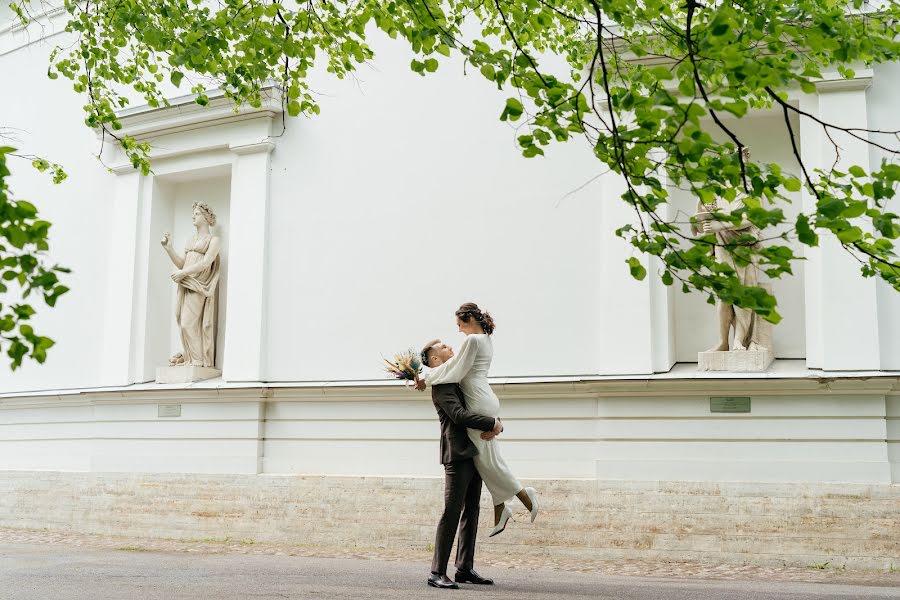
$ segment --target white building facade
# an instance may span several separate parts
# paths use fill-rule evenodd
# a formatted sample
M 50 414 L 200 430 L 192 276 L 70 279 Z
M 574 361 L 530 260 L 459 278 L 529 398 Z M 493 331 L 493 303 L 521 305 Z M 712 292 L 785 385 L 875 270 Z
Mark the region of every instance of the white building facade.
M 375 68 L 362 70 L 357 82 L 321 78 L 322 114 L 314 119 L 285 119 L 277 96 L 258 109 L 236 110 L 219 98 L 203 109 L 184 97 L 167 109 L 133 108 L 122 113 L 126 131 L 153 143 L 153 174 L 143 177 L 108 143 L 99 162 L 100 139 L 82 123 L 81 101 L 65 83 L 45 77 L 50 48 L 61 42 L 64 14 L 51 12 L 26 29 L 0 24 L 0 70 L 16 91 L 0 95 L 1 125 L 21 128 L 19 147 L 64 165 L 70 178 L 58 187 L 23 164 L 16 167 L 10 186 L 52 222 L 51 257 L 73 270 L 58 308 L 41 310 L 35 329 L 57 341 L 46 364 L 0 371 L 0 477 L 18 498 L 40 496 L 25 474 L 40 472 L 57 486 L 74 490 L 92 475 L 116 478 L 121 489 L 179 473 L 195 477 L 242 476 L 242 484 L 268 490 L 269 476 L 381 477 L 407 481 L 439 477 L 436 418 L 429 397 L 384 379 L 380 357 L 438 337 L 458 345 L 453 313 L 460 303 L 474 300 L 496 318 L 494 376 L 504 410 L 503 452 L 519 477 L 566 488 L 573 497 L 611 488 L 648 490 L 647 482 L 673 482 L 674 488 L 744 498 L 778 492 L 814 505 L 840 486 L 852 485 L 876 519 L 900 506 L 900 295 L 876 280 L 861 278 L 857 266 L 830 238 L 806 253 L 794 276 L 772 282 L 784 320 L 774 330 L 777 361 L 765 374 L 698 373 L 695 356 L 715 341 L 716 317 L 704 298 L 666 288 L 652 273 L 643 282 L 632 279 L 624 262 L 633 252 L 613 231 L 633 217 L 618 197 L 620 184 L 579 140 L 553 147 L 543 159 L 523 159 L 514 147 L 515 131 L 497 119 L 504 97 L 453 63 L 425 79 L 409 71 L 407 49 L 378 39 Z M 216 361 L 223 377 L 187 385 L 155 384 L 155 370 L 179 349 L 170 264 L 158 241 L 169 230 L 179 250 L 189 237 L 191 203 L 206 200 L 219 216 L 215 231 L 223 240 Z M 888 65 L 858 70 L 855 80 L 823 81 L 815 94 L 793 94 L 792 101 L 810 113 L 860 128 L 899 129 L 893 100 L 900 91 L 900 67 Z M 735 124 L 759 158 L 797 170 L 779 115 L 759 112 Z M 810 168 L 833 162 L 815 124 L 799 120 L 801 153 Z M 831 553 L 867 565 L 886 565 L 897 546 L 862 544 Z M 49 508 L 24 518 L 10 497 L 0 507 L 0 525 L 58 523 Z M 841 158 L 849 164 L 876 165 L 882 157 L 863 144 L 846 143 Z M 712 412 L 721 397 L 749 399 L 749 413 Z M 108 531 L 110 524 L 71 516 L 87 530 Z M 793 555 L 831 556 L 813 543 Z M 786 214 L 815 202 L 800 192 Z M 576 509 L 551 495 L 547 505 L 562 512 Z M 694 200 L 684 195 L 671 208 L 691 210 Z M 403 542 L 416 543 L 430 534 L 416 529 Z M 660 552 L 706 551 L 666 545 Z

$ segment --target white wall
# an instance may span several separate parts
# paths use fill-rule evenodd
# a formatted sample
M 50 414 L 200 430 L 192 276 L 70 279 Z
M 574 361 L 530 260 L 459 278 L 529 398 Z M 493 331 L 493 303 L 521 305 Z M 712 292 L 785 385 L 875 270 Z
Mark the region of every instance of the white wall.
M 112 178 L 95 156 L 101 147 L 96 135 L 84 126 L 81 102 L 65 82 L 50 80 L 45 76 L 50 44 L 35 44 L 0 56 L 0 70 L 6 83 L 0 98 L 0 127 L 20 128 L 11 144 L 24 153 L 39 155 L 51 161 L 62 163 L 69 176 L 61 185 L 53 185 L 50 175 L 37 173 L 30 165 L 30 161 L 12 160 L 10 166 L 13 172 L 10 184 L 16 198 L 28 200 L 38 207 L 41 218 L 53 223 L 50 232 L 50 260 L 71 268 L 73 273 L 62 278 L 71 291 L 59 299 L 56 308 L 47 309 L 41 300 L 32 297 L 32 305 L 40 312 L 33 322 L 36 331 L 57 341 L 43 367 L 27 361 L 18 372 L 10 373 L 5 352 L 0 357 L 0 391 L 94 386 L 99 370 L 100 344 L 103 338 L 104 318 L 103 294 L 105 289 L 110 213 L 112 205 Z
M 438 76 L 422 78 L 408 70 L 410 56 L 401 46 L 376 42 L 377 59 L 359 75 L 360 82 L 316 81 L 324 109 L 315 120 L 291 120 L 273 155 L 269 240 L 268 380 L 306 380 L 380 378 L 380 356 L 421 344 L 437 335 L 458 344 L 453 312 L 462 302 L 473 301 L 492 312 L 497 320 L 496 359 L 492 372 L 497 375 L 543 375 L 596 372 L 599 339 L 597 307 L 599 295 L 616 292 L 598 289 L 600 196 L 596 184 L 563 198 L 602 170 L 581 140 L 554 149 L 546 159 L 522 159 L 514 145 L 516 130 L 497 119 L 506 97 L 478 77 L 463 77 L 459 63 L 443 67 Z
M 506 384 L 495 388 L 502 402 L 505 431 L 499 443 L 512 471 L 520 478 L 633 480 L 833 482 L 898 483 L 898 385 L 896 376 L 835 384 L 827 379 L 712 381 L 614 381 L 573 384 Z M 254 473 L 433 477 L 441 474 L 438 450 L 439 427 L 429 395 L 395 386 L 312 386 L 268 388 L 144 389 L 59 396 L 4 398 L 0 411 L 0 470 L 67 470 L 113 472 Z M 751 413 L 710 413 L 710 395 L 750 395 Z M 159 417 L 158 404 L 179 404 L 180 417 Z
M 15 15 L 10 7 L 8 2 L 0 3 L 0 29 L 1 29 L 11 23 Z

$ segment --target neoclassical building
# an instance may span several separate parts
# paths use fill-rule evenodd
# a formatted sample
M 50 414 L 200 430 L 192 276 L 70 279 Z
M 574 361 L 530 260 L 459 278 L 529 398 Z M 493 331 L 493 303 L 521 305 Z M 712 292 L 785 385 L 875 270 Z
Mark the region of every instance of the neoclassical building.
M 538 544 L 601 555 L 736 558 L 760 562 L 832 559 L 851 565 L 886 567 L 899 554 L 900 479 L 900 293 L 858 274 L 858 266 L 827 237 L 788 277 L 771 282 L 784 320 L 773 329 L 775 362 L 763 372 L 698 371 L 697 354 L 716 342 L 716 311 L 699 295 L 685 295 L 651 276 L 636 282 L 624 262 L 633 252 L 614 230 L 634 217 L 618 198 L 622 184 L 578 140 L 552 148 L 543 159 L 523 159 L 514 146 L 515 131 L 497 119 L 503 99 L 492 86 L 451 66 L 425 79 L 409 71 L 407 49 L 376 39 L 377 59 L 352 82 L 321 78 L 322 114 L 314 119 L 286 119 L 276 92 L 259 109 L 235 108 L 216 95 L 205 109 L 183 96 L 162 110 L 138 105 L 121 113 L 124 130 L 153 145 L 153 173 L 145 176 L 83 124 L 82 101 L 66 83 L 45 77 L 50 49 L 59 43 L 65 12 L 49 11 L 28 28 L 11 26 L 7 12 L 0 12 L 0 73 L 15 86 L 0 96 L 1 126 L 16 127 L 17 146 L 63 164 L 70 178 L 57 187 L 22 163 L 10 185 L 52 222 L 51 256 L 73 270 L 57 308 L 41 310 L 35 328 L 57 341 L 45 364 L 0 370 L 0 525 L 195 537 L 211 533 L 317 541 L 342 532 L 344 543 L 428 544 L 435 514 L 424 500 L 440 498 L 436 419 L 429 397 L 384 377 L 380 357 L 438 337 L 459 344 L 453 313 L 460 303 L 474 300 L 496 317 L 494 383 L 504 408 L 503 450 L 514 472 L 544 489 L 546 515 L 528 532 L 514 530 L 498 543 Z M 172 262 L 159 243 L 167 231 L 180 254 L 193 235 L 192 209 L 200 201 L 217 215 L 211 232 L 220 242 L 214 335 L 216 376 L 191 383 L 157 383 L 157 373 L 182 346 Z M 821 118 L 868 129 L 896 129 L 900 66 L 859 67 L 853 80 L 826 77 L 811 95 L 792 90 L 790 102 Z M 759 111 L 734 124 L 758 156 L 797 170 L 779 113 Z M 796 120 L 802 157 L 809 166 L 829 166 L 834 157 L 814 122 Z M 342 530 L 330 515 L 387 511 L 378 524 Z M 882 158 L 864 144 L 847 142 L 840 158 L 850 164 L 874 164 Z M 786 213 L 815 204 L 806 192 L 797 192 Z M 324 497 L 351 498 L 370 487 L 370 506 Z M 672 210 L 692 210 L 694 200 L 676 195 Z

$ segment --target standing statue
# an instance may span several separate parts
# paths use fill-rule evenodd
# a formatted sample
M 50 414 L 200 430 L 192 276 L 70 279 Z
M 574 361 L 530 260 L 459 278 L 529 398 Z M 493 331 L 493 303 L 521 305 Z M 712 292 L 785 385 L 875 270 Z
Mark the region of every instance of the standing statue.
M 739 264 L 729 249 L 737 244 L 747 245 L 754 250 L 761 248 L 758 241 L 748 241 L 747 236 L 759 240 L 760 229 L 744 218 L 737 225 L 729 221 L 717 220 L 715 214 L 728 215 L 740 209 L 743 205 L 742 196 L 732 201 L 718 200 L 708 204 L 699 201 L 691 226 L 692 234 L 714 234 L 717 244 L 713 247 L 716 260 L 733 268 L 743 286 L 769 288 L 766 284 L 759 284 L 758 258 L 754 255 L 749 264 Z M 719 340 L 717 344 L 701 355 L 701 370 L 704 363 L 703 354 L 716 352 L 741 351 L 768 352 L 768 357 L 762 360 L 768 367 L 774 357 L 771 339 L 771 325 L 752 311 L 717 300 L 717 307 Z M 750 158 L 749 149 L 743 148 L 744 161 Z M 734 327 L 733 341 L 729 344 L 730 330 Z M 709 367 L 708 370 L 731 370 Z M 756 368 L 741 370 L 757 370 Z
M 175 315 L 181 336 L 183 351 L 174 355 L 169 362 L 172 366 L 192 366 L 214 368 L 217 313 L 217 290 L 220 273 L 220 238 L 211 234 L 210 229 L 216 222 L 216 215 L 205 202 L 194 202 L 192 209 L 192 220 L 196 233 L 186 246 L 184 257 L 178 255 L 172 245 L 170 233 L 166 232 L 160 242 L 177 269 L 170 277 L 177 285 L 177 295 Z

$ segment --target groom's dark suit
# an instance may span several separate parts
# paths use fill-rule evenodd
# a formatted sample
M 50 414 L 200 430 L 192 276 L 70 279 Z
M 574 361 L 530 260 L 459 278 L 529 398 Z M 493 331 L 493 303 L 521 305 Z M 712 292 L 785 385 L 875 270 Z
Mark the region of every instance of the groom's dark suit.
M 475 414 L 467 410 L 463 394 L 458 384 L 440 384 L 432 387 L 432 398 L 440 421 L 441 433 L 440 447 L 441 461 L 445 469 L 445 509 L 437 527 L 432 568 L 432 573 L 445 575 L 455 531 L 458 525 L 459 535 L 457 546 L 456 569 L 466 571 L 473 568 L 482 481 L 471 458 L 479 453 L 468 437 L 466 428 L 490 431 L 494 428 L 495 419 Z

